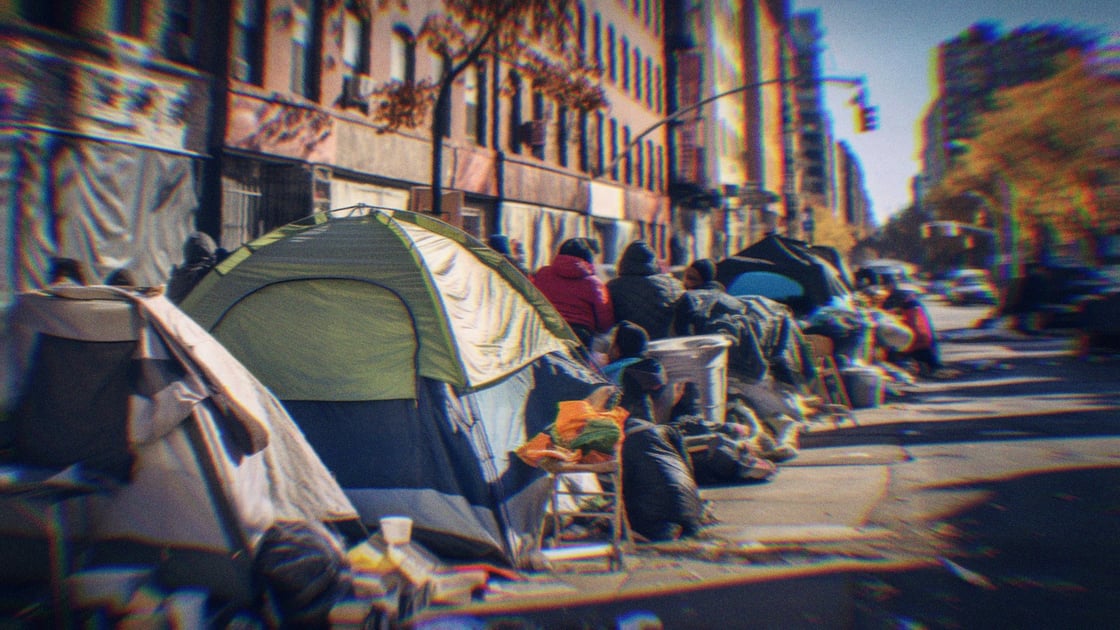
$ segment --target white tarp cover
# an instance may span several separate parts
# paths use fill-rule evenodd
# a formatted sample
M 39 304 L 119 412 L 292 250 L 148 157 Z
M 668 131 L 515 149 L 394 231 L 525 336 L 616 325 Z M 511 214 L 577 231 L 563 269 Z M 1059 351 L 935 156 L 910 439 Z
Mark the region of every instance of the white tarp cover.
M 194 227 L 194 215 L 198 206 L 195 158 L 117 143 L 65 137 L 43 132 L 23 132 L 0 134 L 0 166 L 8 176 L 0 190 L 0 218 L 11 232 L 10 247 L 0 257 L 12 275 L 1 284 L 0 307 L 11 300 L 15 292 L 28 291 L 45 286 L 50 257 L 67 257 L 86 262 L 98 283 L 117 268 L 128 268 L 142 287 L 164 284 L 173 266 L 181 262 L 183 246 Z
M 110 491 L 90 497 L 86 536 L 91 544 L 125 541 L 150 548 L 191 550 L 230 560 L 241 544 L 251 550 L 257 539 L 275 520 L 331 521 L 357 518 L 352 505 L 280 403 L 214 339 L 161 295 L 147 295 L 119 288 L 73 286 L 19 295 L 12 313 L 10 334 L 5 345 L 6 368 L 14 394 L 9 419 L 32 436 L 51 435 L 52 428 L 33 425 L 43 417 L 19 418 L 21 412 L 45 407 L 19 405 L 33 388 L 38 394 L 66 396 L 65 386 L 30 379 L 57 373 L 61 378 L 124 379 L 128 389 L 127 418 L 104 418 L 106 426 L 126 422 L 126 443 L 116 448 L 130 452 L 133 459 L 127 479 Z M 98 343 L 127 342 L 134 346 L 129 368 L 110 374 L 75 374 L 64 365 L 53 372 L 42 367 L 47 361 L 36 352 L 44 338 Z M 27 534 L 27 523 L 21 524 L 16 511 L 2 510 L 0 530 Z M 63 459 L 48 464 L 64 465 L 66 455 L 39 443 L 25 450 Z M 187 579 L 217 590 L 232 588 L 211 583 L 229 579 L 200 574 Z M 87 424 L 102 420 L 89 417 L 75 419 L 77 431 L 103 431 Z M 29 459 L 21 456 L 18 436 L 16 462 Z M 232 591 L 248 590 L 242 583 Z

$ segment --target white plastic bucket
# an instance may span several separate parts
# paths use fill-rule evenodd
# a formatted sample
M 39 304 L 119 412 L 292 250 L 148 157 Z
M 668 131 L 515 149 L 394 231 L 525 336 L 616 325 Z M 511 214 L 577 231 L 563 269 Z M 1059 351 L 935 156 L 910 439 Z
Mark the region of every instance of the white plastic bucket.
M 846 388 L 853 407 L 858 408 L 873 408 L 878 407 L 882 404 L 884 397 L 885 380 L 882 372 L 875 368 L 866 366 L 848 366 L 840 370 Z
M 700 390 L 701 402 L 706 420 L 710 422 L 724 423 L 726 410 L 728 349 L 732 341 L 724 335 L 716 334 L 668 338 L 649 342 L 647 349 L 649 355 L 661 361 L 671 383 L 694 381 Z

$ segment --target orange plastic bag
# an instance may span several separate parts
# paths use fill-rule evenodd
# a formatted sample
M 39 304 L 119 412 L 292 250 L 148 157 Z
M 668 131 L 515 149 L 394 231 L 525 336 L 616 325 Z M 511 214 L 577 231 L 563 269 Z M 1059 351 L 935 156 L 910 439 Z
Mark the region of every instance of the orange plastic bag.
M 620 428 L 624 428 L 624 422 L 629 414 L 625 409 L 618 407 L 608 410 L 598 409 L 586 400 L 577 400 L 573 401 L 561 401 L 553 430 L 558 442 L 562 444 L 569 443 L 582 432 L 590 418 L 600 418 L 609 420 L 616 423 Z
M 577 461 L 581 453 L 555 445 L 547 432 L 541 432 L 517 448 L 514 453 L 523 461 L 530 466 L 539 467 L 542 459 L 550 458 L 569 463 Z

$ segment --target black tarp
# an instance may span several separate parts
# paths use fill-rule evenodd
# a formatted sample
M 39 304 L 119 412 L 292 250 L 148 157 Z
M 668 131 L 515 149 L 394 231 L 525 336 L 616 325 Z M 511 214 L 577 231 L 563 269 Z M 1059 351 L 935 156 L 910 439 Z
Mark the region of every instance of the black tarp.
M 801 316 L 831 302 L 835 298 L 849 297 L 850 292 L 841 274 L 828 258 L 815 251 L 804 242 L 775 235 L 770 235 L 734 255 L 718 262 L 716 279 L 729 288 L 734 280 L 744 273 L 760 271 L 782 275 L 795 281 L 804 288 L 804 295 L 781 300 L 793 309 L 796 315 Z

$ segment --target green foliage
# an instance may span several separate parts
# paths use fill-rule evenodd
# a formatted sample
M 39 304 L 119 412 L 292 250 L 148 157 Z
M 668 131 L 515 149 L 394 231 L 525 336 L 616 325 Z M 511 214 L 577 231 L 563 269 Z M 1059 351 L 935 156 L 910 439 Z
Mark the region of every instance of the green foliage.
M 921 225 L 926 219 L 917 206 L 911 206 L 892 216 L 876 235 L 860 245 L 871 249 L 878 253 L 879 257 L 896 259 L 917 264 L 922 262 L 922 248 L 914 245 L 921 242 Z

